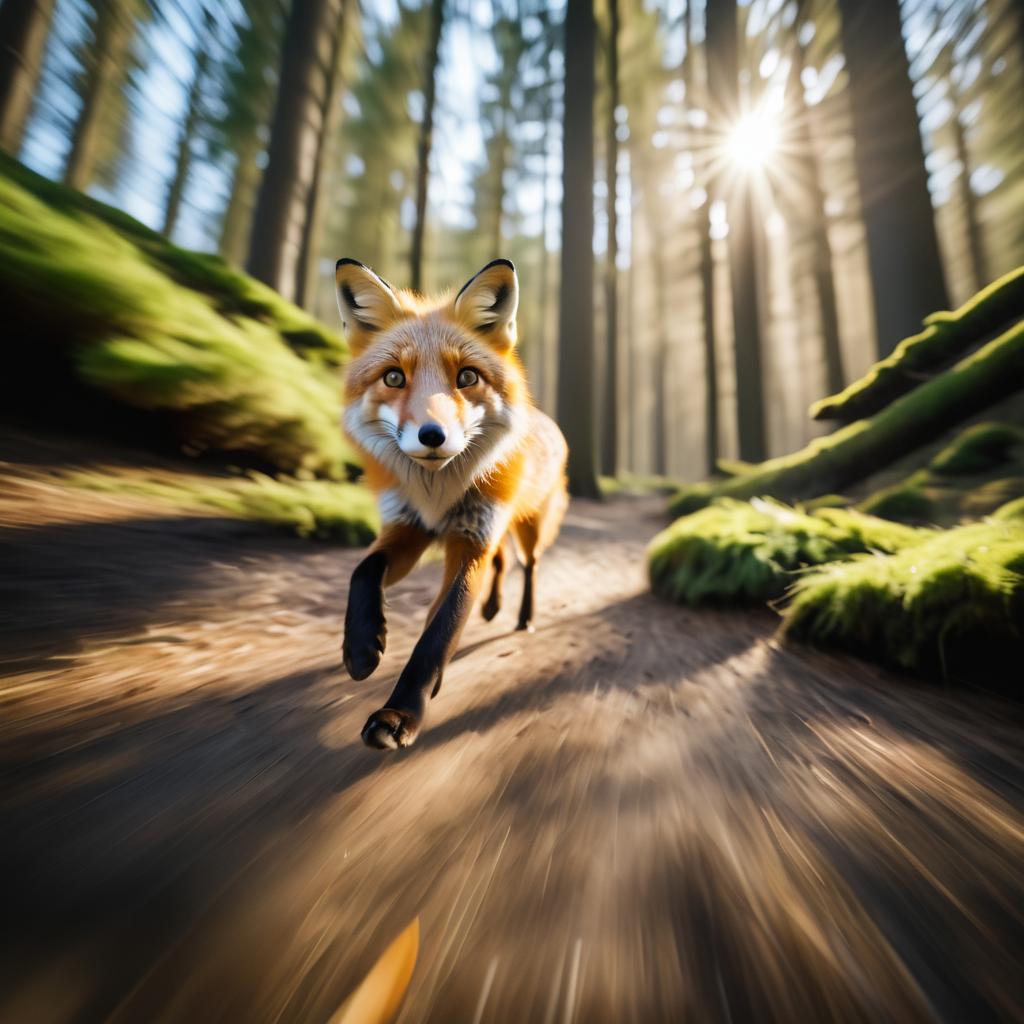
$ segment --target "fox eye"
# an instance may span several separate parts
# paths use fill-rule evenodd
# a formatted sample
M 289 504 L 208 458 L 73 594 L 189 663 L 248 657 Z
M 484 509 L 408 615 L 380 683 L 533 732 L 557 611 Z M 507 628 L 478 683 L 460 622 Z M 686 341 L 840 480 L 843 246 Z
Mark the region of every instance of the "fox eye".
M 471 368 L 464 368 L 459 371 L 456 382 L 459 389 L 469 387 L 475 384 L 479 381 L 479 375 L 477 371 Z
M 400 369 L 392 368 L 385 372 L 383 379 L 386 386 L 392 388 L 404 388 L 406 381 L 405 375 Z

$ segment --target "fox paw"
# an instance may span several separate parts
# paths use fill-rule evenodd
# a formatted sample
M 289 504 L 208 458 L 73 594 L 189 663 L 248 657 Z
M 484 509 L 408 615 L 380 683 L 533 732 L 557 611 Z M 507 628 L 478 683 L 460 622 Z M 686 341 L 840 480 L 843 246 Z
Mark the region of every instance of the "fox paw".
M 343 657 L 345 668 L 352 679 L 359 681 L 365 679 L 373 673 L 379 665 L 385 649 L 385 635 L 382 628 L 376 635 L 367 640 L 350 642 L 347 633 L 343 646 Z
M 421 723 L 420 719 L 410 712 L 389 708 L 382 708 L 372 714 L 364 726 L 361 735 L 363 742 L 370 748 L 381 750 L 395 749 L 411 746 L 417 738 Z
M 500 610 L 501 606 L 501 600 L 496 594 L 492 592 L 485 603 L 482 608 L 482 613 L 483 617 L 486 621 L 490 621 L 494 619 Z

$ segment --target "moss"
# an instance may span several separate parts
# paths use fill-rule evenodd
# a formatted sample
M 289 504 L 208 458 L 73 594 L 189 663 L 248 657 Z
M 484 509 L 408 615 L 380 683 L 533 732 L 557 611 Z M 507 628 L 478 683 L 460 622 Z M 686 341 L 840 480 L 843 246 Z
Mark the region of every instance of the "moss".
M 998 521 L 1011 520 L 1020 520 L 1024 521 L 1024 495 L 1011 501 L 1003 505 L 993 513 L 993 519 Z
M 994 687 L 1009 685 L 1020 691 L 1019 655 L 1024 637 L 1024 523 L 1009 515 L 999 519 L 931 533 L 917 544 L 892 554 L 870 554 L 810 571 L 796 582 L 783 622 L 784 636 L 825 646 L 836 647 L 915 673 Z
M 790 502 L 811 499 L 823 493 L 846 488 L 915 449 L 943 431 L 1019 390 L 1024 376 L 1024 320 L 938 375 L 869 418 L 852 423 L 829 435 L 812 440 L 803 450 L 761 463 L 740 476 L 686 488 L 672 501 L 671 510 L 677 516 L 704 506 L 718 496 L 745 499 L 766 494 Z
M 938 312 L 925 319 L 923 331 L 900 342 L 890 356 L 875 364 L 867 374 L 837 395 L 826 398 L 812 405 L 810 412 L 814 419 L 836 419 L 849 422 L 874 414 L 898 397 L 905 394 L 988 336 L 1024 315 L 1024 266 L 1009 273 L 984 289 L 954 312 Z
M 936 504 L 919 482 L 910 480 L 878 491 L 858 506 L 862 512 L 897 522 L 926 524 L 935 522 L 937 517 Z
M 656 494 L 667 495 L 674 494 L 680 486 L 679 481 L 665 476 L 624 473 L 616 477 L 604 476 L 599 477 L 599 484 L 602 494 L 607 497 L 622 495 L 639 496 Z
M 293 349 L 329 365 L 340 366 L 349 352 L 340 335 L 327 329 L 314 318 L 284 299 L 269 287 L 233 267 L 217 255 L 181 249 L 122 211 L 39 175 L 0 153 L 0 175 L 41 201 L 54 211 L 86 224 L 99 221 L 127 239 L 161 271 L 183 286 L 200 291 L 210 299 L 220 313 L 258 320 L 272 326 Z
M 964 431 L 932 460 L 929 467 L 933 473 L 955 476 L 976 474 L 986 472 L 1011 462 L 1024 463 L 1024 429 L 1012 425 L 995 423 L 981 423 L 973 426 Z
M 760 602 L 781 595 L 799 570 L 870 550 L 894 551 L 920 540 L 923 532 L 849 510 L 828 507 L 811 514 L 771 500 L 756 499 L 750 503 L 724 500 L 677 521 L 653 539 L 648 551 L 648 569 L 653 590 L 678 602 L 694 605 L 711 602 Z
M 1016 426 L 996 423 L 983 423 L 966 429 L 932 459 L 929 464 L 898 483 L 875 492 L 858 506 L 863 512 L 902 522 L 949 526 L 988 515 L 1010 500 L 1024 494 L 1024 430 Z
M 366 489 L 354 484 L 329 481 L 271 477 L 256 473 L 238 479 L 216 479 L 195 475 L 164 472 L 110 472 L 86 471 L 66 477 L 68 484 L 82 489 L 154 499 L 185 508 L 212 509 L 229 516 L 270 525 L 302 536 L 328 540 L 350 545 L 365 545 L 377 534 L 378 520 L 375 500 Z
M 306 470 L 333 477 L 358 460 L 340 433 L 340 387 L 330 366 L 344 353 L 343 343 L 274 293 L 214 258 L 180 251 L 124 215 L 5 161 L 0 175 L 0 295 L 5 305 L 7 361 L 22 370 L 16 388 L 44 405 L 50 398 L 50 372 L 64 366 L 80 383 L 119 402 L 169 418 L 176 435 L 191 445 L 250 453 L 287 472 Z M 307 359 L 295 348 L 312 349 L 314 336 L 323 340 L 318 358 Z

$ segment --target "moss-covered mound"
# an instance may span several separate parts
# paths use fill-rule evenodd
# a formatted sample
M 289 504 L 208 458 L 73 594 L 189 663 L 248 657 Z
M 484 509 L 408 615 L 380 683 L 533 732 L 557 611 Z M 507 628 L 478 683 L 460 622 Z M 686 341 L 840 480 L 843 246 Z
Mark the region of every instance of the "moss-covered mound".
M 781 595 L 799 570 L 870 551 L 893 552 L 920 541 L 925 532 L 842 508 L 822 508 L 810 513 L 764 498 L 746 502 L 723 499 L 713 505 L 676 521 L 653 540 L 648 552 L 648 568 L 653 589 L 667 598 L 691 605 L 713 602 L 761 602 Z
M 68 374 L 81 385 L 125 405 L 158 415 L 182 440 L 194 445 L 247 453 L 285 471 L 305 470 L 334 477 L 355 460 L 339 429 L 339 387 L 333 369 L 345 356 L 344 342 L 271 291 L 216 258 L 180 250 L 125 215 L 6 161 L 0 164 L 0 295 L 5 311 L 4 341 L 9 390 L 43 405 L 53 399 L 53 380 Z
M 923 331 L 900 342 L 890 356 L 875 364 L 865 376 L 851 384 L 839 394 L 825 398 L 811 406 L 811 416 L 816 419 L 837 419 L 847 423 L 873 414 L 961 356 L 973 345 L 1024 316 L 1024 268 L 1018 268 L 988 286 L 957 310 L 936 312 L 925 319 Z
M 973 426 L 964 431 L 948 446 L 932 459 L 929 466 L 932 472 L 948 476 L 974 475 L 998 469 L 1009 464 L 1024 465 L 1024 429 L 1013 425 L 994 423 L 981 423 Z
M 929 534 L 922 542 L 892 554 L 869 554 L 812 570 L 798 579 L 782 625 L 785 637 L 843 649 L 915 673 L 994 688 L 1008 687 L 1021 692 L 1020 654 L 1024 643 L 1024 520 L 1003 513 L 993 520 Z
M 873 493 L 859 505 L 860 511 L 904 523 L 948 526 L 989 515 L 1007 502 L 1024 494 L 1024 429 L 1011 424 L 983 423 L 967 428 L 925 466 L 901 481 Z

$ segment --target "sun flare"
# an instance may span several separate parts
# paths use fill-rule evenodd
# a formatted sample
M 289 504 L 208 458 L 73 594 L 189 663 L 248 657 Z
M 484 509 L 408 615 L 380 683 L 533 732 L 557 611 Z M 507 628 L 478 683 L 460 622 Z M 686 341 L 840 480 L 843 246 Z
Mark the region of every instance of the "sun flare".
M 754 171 L 764 168 L 772 159 L 778 149 L 780 132 L 779 120 L 776 113 L 762 107 L 745 115 L 734 125 L 727 138 L 727 150 L 732 163 L 745 171 Z

